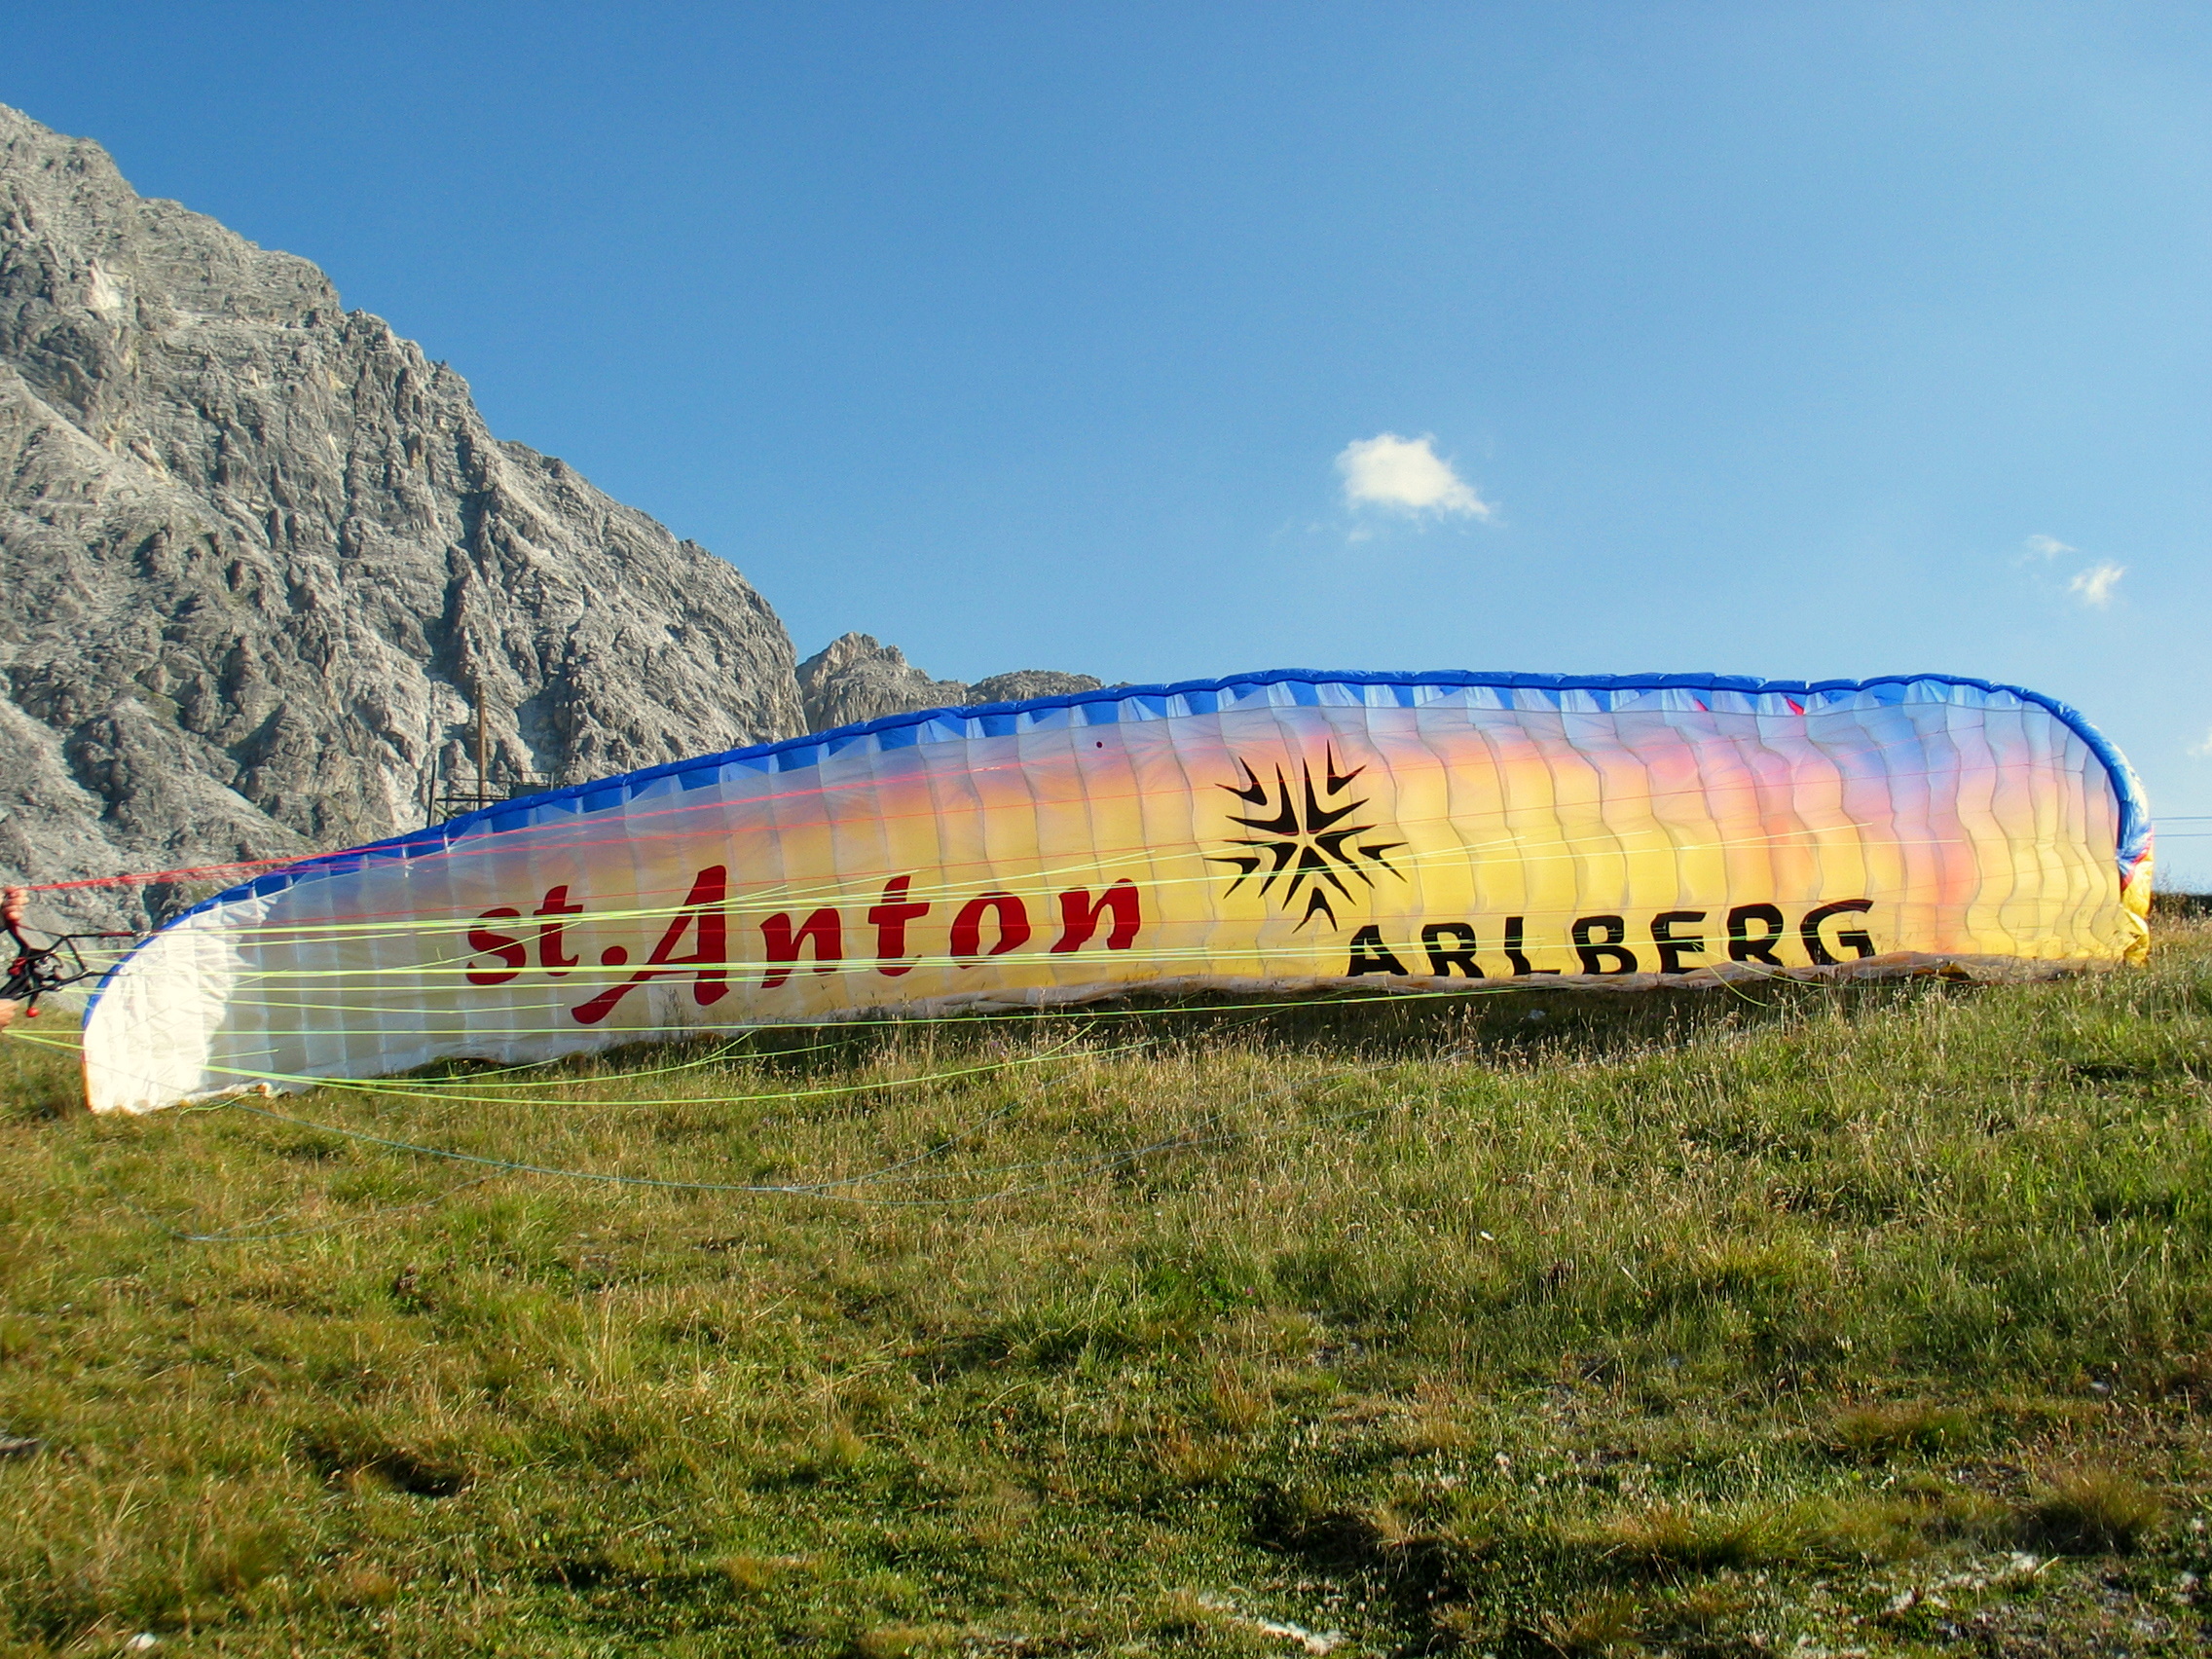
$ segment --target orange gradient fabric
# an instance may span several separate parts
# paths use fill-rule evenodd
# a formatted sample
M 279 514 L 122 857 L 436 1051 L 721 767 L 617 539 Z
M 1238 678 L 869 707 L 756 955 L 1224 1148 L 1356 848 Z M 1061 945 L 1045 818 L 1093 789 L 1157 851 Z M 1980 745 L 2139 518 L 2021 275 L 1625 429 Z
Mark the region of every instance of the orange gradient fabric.
M 1486 989 L 1521 983 L 1686 983 L 1910 959 L 2112 963 L 2144 948 L 2149 876 L 2147 815 L 2125 763 L 2072 711 L 2022 690 L 1938 677 L 1807 685 L 1683 676 L 1647 679 L 1281 673 L 906 717 L 568 790 L 265 876 L 206 903 L 159 932 L 105 978 L 85 1027 L 88 1089 L 95 1109 L 140 1111 L 262 1083 L 287 1089 L 466 1056 L 517 1064 L 650 1037 L 860 1014 L 1078 1001 L 1120 991 L 1276 991 L 1311 986 Z

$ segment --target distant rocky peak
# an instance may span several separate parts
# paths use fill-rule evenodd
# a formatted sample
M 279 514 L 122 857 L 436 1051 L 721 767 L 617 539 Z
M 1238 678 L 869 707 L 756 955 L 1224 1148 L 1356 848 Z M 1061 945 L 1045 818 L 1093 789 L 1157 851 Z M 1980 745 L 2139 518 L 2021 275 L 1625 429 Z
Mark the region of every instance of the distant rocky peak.
M 1099 688 L 1104 682 L 1092 676 L 1033 669 L 1011 671 L 973 683 L 937 680 L 910 664 L 899 646 L 883 645 L 867 634 L 846 633 L 798 665 L 797 677 L 809 731 L 820 731 L 917 710 L 1063 695 Z

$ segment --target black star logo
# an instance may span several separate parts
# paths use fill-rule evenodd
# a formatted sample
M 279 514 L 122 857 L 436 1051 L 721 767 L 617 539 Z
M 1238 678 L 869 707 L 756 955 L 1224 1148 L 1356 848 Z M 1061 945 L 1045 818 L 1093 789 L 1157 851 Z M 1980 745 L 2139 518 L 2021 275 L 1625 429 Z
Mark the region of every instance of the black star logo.
M 1247 879 L 1258 875 L 1263 896 L 1287 875 L 1280 901 L 1286 913 L 1293 910 L 1302 888 L 1306 894 L 1301 929 L 1317 914 L 1327 916 L 1331 928 L 1339 926 L 1329 890 L 1347 899 L 1353 896 L 1339 872 L 1347 872 L 1371 888 L 1376 884 L 1367 866 L 1377 866 L 1405 880 L 1383 855 L 1407 844 L 1402 841 L 1357 844 L 1353 838 L 1376 830 L 1374 823 L 1343 824 L 1367 805 L 1366 797 L 1335 803 L 1366 767 L 1339 775 L 1331 746 L 1324 764 L 1325 789 L 1317 791 L 1309 762 L 1301 762 L 1301 787 L 1295 791 L 1278 763 L 1272 790 L 1242 760 L 1236 761 L 1246 780 L 1242 786 L 1216 786 L 1270 816 L 1231 816 L 1231 822 L 1258 832 L 1255 836 L 1235 838 L 1230 843 L 1252 851 L 1207 858 L 1236 866 L 1239 872 L 1227 891 L 1234 894 Z

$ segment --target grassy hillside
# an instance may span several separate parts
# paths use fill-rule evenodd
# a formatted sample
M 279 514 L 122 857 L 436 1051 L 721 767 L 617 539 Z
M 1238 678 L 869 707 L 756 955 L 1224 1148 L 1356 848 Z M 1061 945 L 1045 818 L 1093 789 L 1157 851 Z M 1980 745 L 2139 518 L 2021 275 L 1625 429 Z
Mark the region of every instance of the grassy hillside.
M 1346 1007 L 970 1021 L 624 1054 L 620 1064 L 462 1075 L 115 1123 L 76 1113 L 65 1054 L 0 1044 L 0 1432 L 42 1443 L 0 1460 L 0 1641 L 25 1652 L 112 1652 L 138 1631 L 184 1654 L 1253 1652 L 1446 1650 L 1484 1653 L 2196 1650 L 2212 1490 L 2200 1403 L 2212 1394 L 2212 927 L 2168 928 L 2151 968 L 2039 986 L 1802 987 L 1625 999 L 1521 993 Z M 629 1175 L 628 1186 L 500 1166 Z

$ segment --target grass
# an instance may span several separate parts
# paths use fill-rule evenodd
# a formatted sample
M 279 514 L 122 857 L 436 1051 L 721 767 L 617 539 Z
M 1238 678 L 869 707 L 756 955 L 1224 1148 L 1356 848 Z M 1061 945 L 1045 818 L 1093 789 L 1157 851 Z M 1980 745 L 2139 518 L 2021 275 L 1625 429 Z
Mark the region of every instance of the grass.
M 1825 1651 L 2178 1652 L 2200 1646 L 2212 1453 L 2199 1409 L 2212 1393 L 2212 926 L 2169 925 L 2149 968 L 2041 985 L 1815 987 L 1628 997 L 1533 993 L 1262 1011 L 1197 1008 L 761 1037 L 511 1074 L 447 1073 L 268 1102 L 114 1122 L 82 1115 L 64 1054 L 0 1044 L 0 1433 L 41 1443 L 0 1461 L 0 1648 L 109 1654 L 140 1631 L 186 1654 L 835 1654 L 1449 1651 L 1508 1655 Z M 793 1195 L 597 1183 L 439 1161 L 360 1134 L 559 1169 L 818 1192 Z

